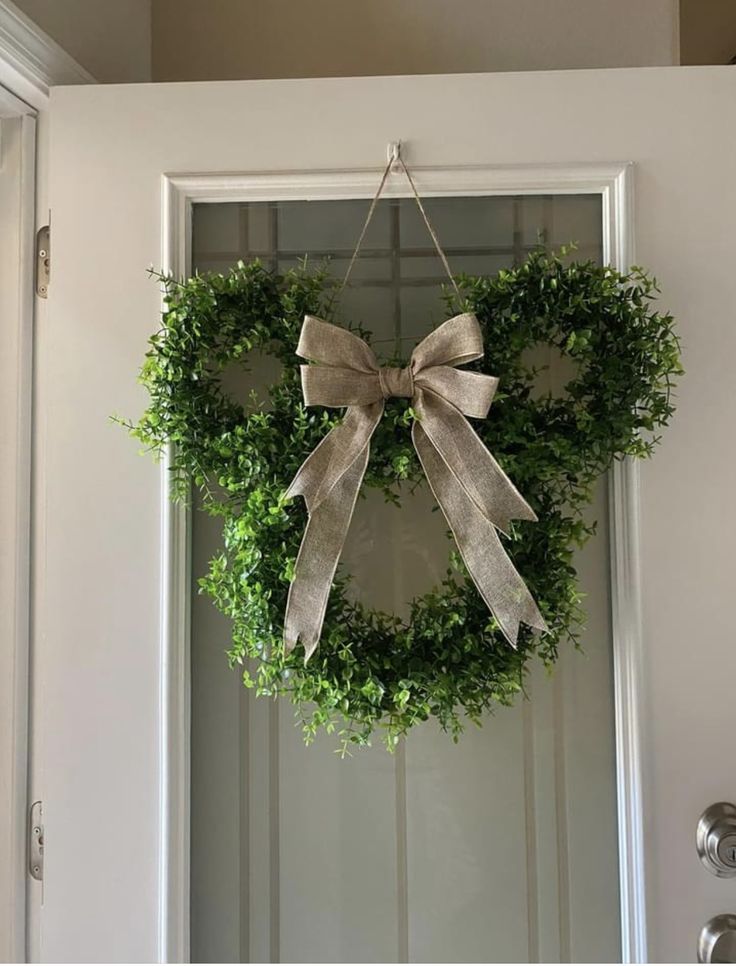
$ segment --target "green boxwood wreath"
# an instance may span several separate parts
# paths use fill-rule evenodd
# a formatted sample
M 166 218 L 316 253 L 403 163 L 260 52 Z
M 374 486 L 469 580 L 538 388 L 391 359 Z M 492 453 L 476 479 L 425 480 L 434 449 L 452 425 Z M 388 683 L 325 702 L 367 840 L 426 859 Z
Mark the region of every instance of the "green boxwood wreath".
M 339 734 L 342 749 L 366 743 L 379 727 L 390 750 L 413 725 L 433 717 L 457 739 L 466 718 L 476 722 L 496 704 L 509 705 L 523 688 L 525 668 L 534 653 L 552 665 L 564 640 L 577 645 L 583 617 L 572 554 L 595 530 L 582 517 L 596 480 L 618 457 L 649 457 L 673 411 L 671 385 L 681 370 L 672 316 L 655 310 L 656 281 L 636 267 L 626 275 L 590 262 L 567 264 L 563 257 L 539 250 L 519 267 L 491 277 L 459 277 L 462 300 L 446 294 L 447 312 L 474 311 L 483 329 L 486 356 L 471 368 L 500 377 L 500 388 L 487 419 L 473 422 L 477 432 L 539 516 L 539 523 L 517 523 L 505 546 L 540 607 L 551 631 L 540 638 L 522 626 L 518 651 L 508 646 L 454 551 L 441 586 L 413 601 L 408 622 L 363 606 L 346 596 L 350 576 L 340 572 L 331 594 L 319 649 L 305 666 L 301 647 L 285 658 L 281 636 L 287 591 L 307 515 L 302 500 L 285 501 L 284 492 L 302 462 L 339 417 L 334 411 L 304 408 L 295 349 L 306 312 L 335 321 L 334 286 L 323 272 L 295 271 L 279 276 L 257 263 L 236 265 L 227 275 L 209 274 L 181 282 L 160 275 L 166 301 L 161 328 L 152 338 L 140 378 L 150 394 L 150 404 L 138 423 L 126 425 L 139 440 L 157 452 L 172 443 L 172 495 L 186 500 L 195 484 L 206 512 L 222 516 L 224 545 L 199 583 L 232 624 L 231 664 L 243 666 L 243 682 L 263 696 L 288 695 L 297 708 L 307 742 L 322 728 Z M 374 437 L 365 482 L 396 503 L 422 475 L 411 441 L 409 400 L 391 399 Z M 283 364 L 281 379 L 269 388 L 269 401 L 244 407 L 225 394 L 220 378 L 226 366 L 246 362 L 252 349 L 275 355 Z M 575 374 L 562 397 L 538 396 L 527 349 L 544 342 L 575 361 Z

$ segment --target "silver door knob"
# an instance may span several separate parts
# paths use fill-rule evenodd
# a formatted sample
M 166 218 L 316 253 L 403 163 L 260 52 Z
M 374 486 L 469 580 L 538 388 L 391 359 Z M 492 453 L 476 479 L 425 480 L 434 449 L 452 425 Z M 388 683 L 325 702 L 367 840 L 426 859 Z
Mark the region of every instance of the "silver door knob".
M 736 915 L 730 914 L 724 914 L 712 918 L 703 928 L 700 935 L 698 945 L 698 963 L 711 963 L 732 964 L 736 963 Z
M 708 807 L 699 820 L 696 833 L 696 844 L 699 857 L 707 869 L 715 875 L 721 877 L 736 877 L 736 806 L 726 802 L 721 802 Z

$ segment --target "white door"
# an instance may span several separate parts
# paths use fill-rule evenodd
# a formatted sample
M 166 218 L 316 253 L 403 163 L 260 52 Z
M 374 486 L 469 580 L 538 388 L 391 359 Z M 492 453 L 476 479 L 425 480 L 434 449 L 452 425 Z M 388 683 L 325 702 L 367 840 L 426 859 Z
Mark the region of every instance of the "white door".
M 599 196 L 602 255 L 620 266 L 642 262 L 661 280 L 664 304 L 679 318 L 687 368 L 676 418 L 653 462 L 639 471 L 620 467 L 612 476 L 610 614 L 613 690 L 620 878 L 609 899 L 624 959 L 691 962 L 701 926 L 716 913 L 736 911 L 734 882 L 709 875 L 694 852 L 695 824 L 705 805 L 736 797 L 730 754 L 733 724 L 729 554 L 736 516 L 729 504 L 736 462 L 728 444 L 736 405 L 728 389 L 736 332 L 731 323 L 734 128 L 729 122 L 736 86 L 732 70 L 709 68 L 634 70 L 56 89 L 53 96 L 51 194 L 54 256 L 48 325 L 38 334 L 38 507 L 45 521 L 45 550 L 37 569 L 39 609 L 35 616 L 46 850 L 40 956 L 47 961 L 144 961 L 187 958 L 189 943 L 189 566 L 186 516 L 168 505 L 161 470 L 135 457 L 131 441 L 109 424 L 110 413 L 136 414 L 144 403 L 133 379 L 160 309 L 158 292 L 144 274 L 150 263 L 184 273 L 192 266 L 191 215 L 194 204 L 369 198 L 374 190 L 386 142 L 402 138 L 420 190 L 429 196 Z M 488 772 L 488 746 L 473 735 L 457 749 L 420 736 L 400 767 L 377 754 L 324 775 L 348 816 L 365 788 L 384 798 L 372 849 L 342 824 L 330 854 L 351 850 L 379 885 L 370 903 L 343 903 L 355 884 L 341 879 L 340 860 L 312 885 L 302 870 L 316 859 L 274 805 L 304 793 L 307 769 L 293 742 L 281 758 L 250 729 L 249 813 L 268 811 L 258 850 L 247 856 L 250 891 L 239 951 L 259 959 L 299 959 L 298 937 L 326 903 L 345 935 L 303 953 L 333 959 L 370 935 L 389 935 L 386 947 L 363 945 L 363 958 L 425 960 L 592 958 L 592 945 L 576 948 L 571 834 L 582 866 L 610 865 L 610 818 L 580 805 L 592 789 L 559 784 L 554 836 L 545 839 L 542 816 Z M 495 849 L 492 826 L 517 803 L 535 834 L 517 837 L 523 848 Z M 507 775 L 523 750 L 524 728 L 507 719 L 493 735 Z M 474 821 L 467 853 L 439 847 L 448 815 Z M 544 782 L 546 728 L 527 727 L 539 751 L 514 779 Z M 557 715 L 585 706 L 585 685 L 557 691 Z M 391 814 L 395 849 L 386 864 L 380 838 Z M 573 713 L 566 735 L 579 740 L 588 724 Z M 484 934 L 485 922 L 506 903 L 504 922 Z M 529 845 L 549 840 L 557 845 L 554 859 Z M 524 945 L 511 945 L 508 934 L 526 930 Z M 473 907 L 461 899 L 474 880 Z M 589 874 L 605 894 L 609 880 Z M 247 716 L 274 714 L 259 704 Z M 281 733 L 266 721 L 263 736 Z

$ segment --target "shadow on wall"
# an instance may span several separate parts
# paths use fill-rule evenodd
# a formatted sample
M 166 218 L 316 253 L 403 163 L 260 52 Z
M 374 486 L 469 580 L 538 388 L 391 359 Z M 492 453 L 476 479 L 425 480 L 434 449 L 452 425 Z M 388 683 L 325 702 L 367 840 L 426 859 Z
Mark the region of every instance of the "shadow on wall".
M 670 0 L 607 0 L 593 4 L 586 0 L 569 0 L 563 4 L 541 4 L 536 0 L 376 0 L 367 3 L 346 3 L 342 0 L 313 0 L 307 5 L 288 0 L 211 0 L 206 9 L 196 0 L 153 0 L 153 75 L 155 80 L 200 80 L 375 75 L 668 65 L 678 63 L 676 10 Z
M 305 5 L 289 0 L 211 0 L 205 5 L 196 0 L 15 0 L 15 5 L 102 83 L 380 75 L 710 64 L 728 64 L 736 54 L 736 4 L 731 0 L 680 0 L 679 10 L 670 0 L 599 0 L 594 4 L 586 0 L 542 4 L 535 0 L 373 0 L 369 3 L 317 0 Z
M 736 4 L 731 0 L 680 0 L 680 41 L 681 63 L 685 65 L 730 64 L 736 59 Z

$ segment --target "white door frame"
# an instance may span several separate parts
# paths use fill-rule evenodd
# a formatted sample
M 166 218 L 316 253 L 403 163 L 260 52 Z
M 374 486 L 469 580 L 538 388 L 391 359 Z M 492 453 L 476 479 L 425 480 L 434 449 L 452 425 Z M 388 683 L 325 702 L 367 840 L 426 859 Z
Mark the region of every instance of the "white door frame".
M 161 476 L 162 521 L 161 540 L 162 561 L 160 723 L 160 961 L 189 961 L 189 768 L 190 740 L 189 622 L 190 584 L 189 552 L 190 514 L 182 505 L 172 505 L 168 498 L 168 466 L 164 459 Z M 623 963 L 642 963 L 647 959 L 642 797 L 641 793 L 642 751 L 640 692 L 642 641 L 639 533 L 639 472 L 635 461 L 616 462 L 610 476 L 611 577 L 622 948 Z M 603 253 L 605 262 L 624 272 L 634 263 L 633 214 L 633 166 L 629 163 L 528 166 L 413 168 L 419 190 L 424 196 L 539 194 L 600 194 L 603 212 Z M 228 174 L 168 174 L 162 181 L 162 270 L 181 278 L 191 270 L 191 216 L 193 203 L 371 198 L 381 172 L 369 170 Z M 385 197 L 409 197 L 408 189 L 388 183 Z
M 36 795 L 31 786 L 30 758 L 32 745 L 31 694 L 31 603 L 33 464 L 33 328 L 46 316 L 34 298 L 36 217 L 45 224 L 45 152 L 39 145 L 39 125 L 44 125 L 51 85 L 90 83 L 95 79 L 9 0 L 0 0 L 0 116 L 20 119 L 20 164 L 17 217 L 2 227 L 19 242 L 11 255 L 12 264 L 3 264 L 0 278 L 12 280 L 13 292 L 6 287 L 0 295 L 0 378 L 6 402 L 0 411 L 0 537 L 3 556 L 0 586 L 0 706 L 4 714 L 0 743 L 0 962 L 23 962 L 32 954 L 34 925 L 40 901 L 40 885 L 27 877 L 28 806 Z M 0 169 L 3 160 L 0 142 Z
M 0 84 L 11 91 L 28 105 L 40 111 L 47 110 L 50 88 L 57 85 L 68 84 L 94 83 L 96 79 L 50 37 L 46 34 L 10 0 L 0 0 Z
M 33 304 L 35 217 L 35 156 L 36 112 L 0 86 L 0 176 L 5 182 L 2 192 L 14 196 L 10 206 L 4 210 L 3 245 L 0 251 L 0 380 L 2 399 L 0 410 L 0 539 L 2 546 L 0 573 L 0 775 L 0 907 L 4 920 L 0 929 L 0 959 L 11 962 L 25 960 L 26 918 L 26 818 L 28 751 L 30 616 L 31 423 Z M 11 119 L 19 125 L 12 144 L 3 142 L 2 119 Z

